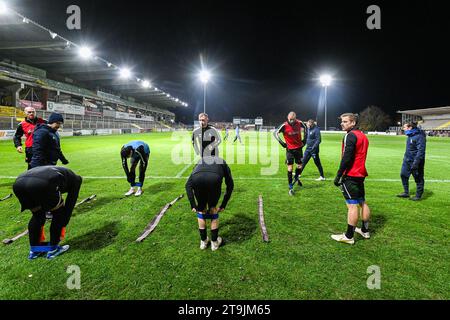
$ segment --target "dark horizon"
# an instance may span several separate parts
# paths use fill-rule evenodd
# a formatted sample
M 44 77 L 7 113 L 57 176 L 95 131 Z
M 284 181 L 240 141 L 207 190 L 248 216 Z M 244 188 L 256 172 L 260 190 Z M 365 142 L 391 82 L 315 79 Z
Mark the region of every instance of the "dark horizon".
M 201 57 L 213 73 L 212 83 L 208 84 L 206 109 L 212 121 L 231 121 L 234 115 L 250 119 L 261 115 L 267 124 L 278 124 L 290 110 L 296 111 L 300 119 L 316 118 L 321 88 L 316 79 L 320 73 L 328 72 L 334 75 L 335 80 L 328 90 L 328 126 L 335 126 L 339 114 L 346 112 L 359 112 L 369 105 L 376 105 L 393 117 L 398 110 L 444 106 L 450 105 L 449 75 L 450 65 L 446 52 L 445 39 L 450 30 L 450 24 L 443 1 L 400 1 L 390 3 L 359 1 L 314 4 L 289 1 L 282 1 L 272 5 L 251 1 L 174 1 L 162 3 L 153 1 L 130 1 L 125 4 L 110 1 L 64 0 L 58 1 L 42 0 L 38 1 L 14 0 L 11 5 L 18 11 L 77 43 L 85 42 L 95 45 L 98 55 L 109 59 L 119 65 L 126 64 L 152 79 L 156 86 L 189 103 L 188 109 L 170 109 L 176 113 L 178 122 L 191 123 L 203 109 L 203 89 L 196 77 Z M 70 31 L 65 28 L 67 5 L 80 5 L 82 15 L 82 30 Z M 367 7 L 375 3 L 381 7 L 381 30 L 370 30 L 366 27 Z M 323 126 L 323 109 L 318 116 L 319 124 Z

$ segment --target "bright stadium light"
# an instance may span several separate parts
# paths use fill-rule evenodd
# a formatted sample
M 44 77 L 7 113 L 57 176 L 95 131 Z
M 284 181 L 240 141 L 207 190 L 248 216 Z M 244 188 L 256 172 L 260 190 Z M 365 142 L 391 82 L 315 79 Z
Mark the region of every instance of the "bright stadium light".
M 325 132 L 327 129 L 327 90 L 328 86 L 330 86 L 333 79 L 331 75 L 327 74 L 324 74 L 320 76 L 319 80 L 321 84 L 324 88 L 324 96 L 325 122 Z
M 132 74 L 130 69 L 125 67 L 126 68 L 122 68 L 119 70 L 120 78 L 124 79 L 128 79 L 131 78 Z
M 51 31 L 49 31 L 49 33 L 52 39 L 54 39 L 58 36 L 57 33 L 55 33 Z
M 332 81 L 333 80 L 331 76 L 327 74 L 325 74 L 320 76 L 319 80 L 322 86 L 326 87 L 330 86 L 330 85 Z
M 149 81 L 147 80 L 142 81 L 142 84 L 141 84 L 143 88 L 150 88 L 150 86 L 151 86 Z
M 211 73 L 208 70 L 204 69 L 201 72 L 200 70 L 199 76 L 198 74 L 200 80 L 203 84 L 204 92 L 204 111 L 202 112 L 206 113 L 206 90 L 207 84 L 211 77 Z
M 199 74 L 199 78 L 202 83 L 207 84 L 211 77 L 211 75 L 209 71 L 207 70 L 202 70 Z
M 93 57 L 93 53 L 91 49 L 90 48 L 86 46 L 82 46 L 79 50 L 79 55 L 84 59 L 89 59 Z

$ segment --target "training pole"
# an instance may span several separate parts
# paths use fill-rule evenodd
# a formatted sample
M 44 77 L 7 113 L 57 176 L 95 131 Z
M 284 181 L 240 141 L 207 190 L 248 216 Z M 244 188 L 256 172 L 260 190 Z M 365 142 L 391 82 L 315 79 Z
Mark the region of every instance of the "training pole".
M 259 195 L 258 203 L 259 215 L 259 222 L 261 230 L 262 236 L 264 242 L 269 242 L 269 239 L 265 223 L 264 218 L 263 204 L 263 200 L 262 195 Z
M 0 199 L 0 203 L 2 201 L 4 201 L 12 197 L 14 195 L 10 194 L 6 196 L 5 197 Z
M 165 205 L 161 210 L 150 222 L 144 230 L 144 231 L 141 236 L 136 239 L 136 242 L 142 242 L 156 227 L 168 209 L 184 196 L 183 194 L 176 198 L 171 202 Z

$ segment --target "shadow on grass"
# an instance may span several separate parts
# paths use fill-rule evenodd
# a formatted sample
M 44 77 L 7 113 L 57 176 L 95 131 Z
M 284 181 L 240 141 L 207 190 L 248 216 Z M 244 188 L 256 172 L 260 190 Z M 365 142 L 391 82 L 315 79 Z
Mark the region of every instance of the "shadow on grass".
M 0 187 L 11 187 L 11 191 L 12 189 L 12 187 L 14 183 L 14 180 L 10 180 L 10 182 L 8 182 L 0 183 Z
M 220 224 L 220 234 L 228 243 L 232 242 L 239 243 L 249 240 L 255 232 L 257 228 L 257 221 L 249 217 L 242 213 L 237 213 L 230 219 Z
M 162 182 L 160 183 L 156 183 L 149 185 L 144 185 L 143 189 L 144 191 L 144 193 L 153 194 L 151 195 L 156 194 L 161 192 L 165 192 L 172 189 L 179 184 L 175 183 L 176 182 Z M 184 181 L 183 183 L 183 188 L 184 186 Z
M 111 222 L 98 229 L 92 231 L 76 238 L 72 239 L 69 243 L 73 249 L 78 250 L 98 250 L 108 246 L 114 242 L 114 240 L 118 234 L 118 222 Z
M 375 215 L 372 215 L 371 218 L 369 226 L 370 233 L 373 235 L 375 235 L 380 232 L 381 232 L 385 225 L 387 220 L 385 215 L 379 214 Z
M 422 196 L 422 200 L 428 199 L 428 198 L 433 196 L 434 194 L 433 192 L 428 190 L 424 190 L 424 192 Z
M 73 216 L 83 214 L 88 212 L 94 208 L 98 208 L 103 206 L 104 205 L 110 204 L 120 200 L 120 198 L 110 197 L 99 197 L 97 196 L 96 198 L 88 202 L 82 204 L 75 208 L 74 211 Z M 79 198 L 79 201 L 84 200 Z

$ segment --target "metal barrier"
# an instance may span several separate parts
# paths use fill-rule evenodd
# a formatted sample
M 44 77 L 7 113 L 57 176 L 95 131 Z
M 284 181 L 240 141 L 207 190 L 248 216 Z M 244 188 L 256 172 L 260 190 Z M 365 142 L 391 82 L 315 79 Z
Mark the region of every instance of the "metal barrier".
M 94 129 L 142 129 L 156 131 L 165 131 L 168 129 L 158 122 L 142 121 L 131 119 L 123 120 L 105 117 L 87 116 L 74 115 L 64 114 L 64 123 L 63 128 L 75 130 Z M 0 117 L 0 130 L 16 130 L 18 123 L 24 118 L 8 117 Z M 38 111 L 36 116 L 47 119 L 50 113 L 43 111 Z

